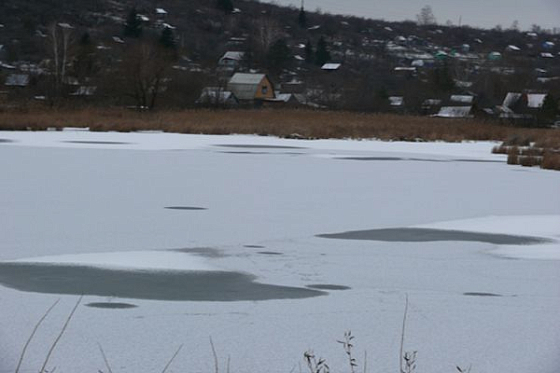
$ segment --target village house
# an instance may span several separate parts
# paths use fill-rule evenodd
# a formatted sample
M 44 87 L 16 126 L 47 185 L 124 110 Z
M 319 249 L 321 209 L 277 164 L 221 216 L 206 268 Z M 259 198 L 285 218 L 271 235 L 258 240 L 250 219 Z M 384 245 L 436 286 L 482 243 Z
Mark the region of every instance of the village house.
M 532 122 L 538 112 L 543 107 L 547 94 L 545 93 L 535 93 L 527 92 L 523 93 L 517 92 L 509 92 L 504 99 L 502 105 L 497 106 L 496 110 L 499 114 L 500 119 L 516 123 L 525 124 Z
M 226 70 L 232 70 L 230 71 L 236 70 L 240 66 L 245 54 L 244 52 L 236 51 L 227 51 L 220 59 L 218 63 L 219 68 Z
M 277 93 L 274 99 L 265 99 L 266 106 L 279 107 L 286 107 L 297 108 L 301 107 L 306 106 L 306 99 L 303 94 L 285 93 Z
M 30 81 L 30 76 L 27 74 L 12 74 L 8 75 L 5 82 L 5 86 L 12 87 L 26 87 L 29 85 Z
M 204 106 L 234 107 L 239 105 L 239 101 L 235 95 L 230 91 L 225 90 L 220 87 L 204 87 L 199 98 L 196 102 L 196 104 Z
M 274 86 L 266 74 L 246 73 L 236 73 L 229 81 L 227 85 L 227 90 L 233 92 L 239 101 L 252 102 L 261 101 L 275 98 Z
M 438 114 L 434 115 L 435 117 L 446 118 L 452 118 L 457 119 L 462 118 L 464 119 L 473 117 L 472 110 L 472 106 L 444 106 L 439 110 Z

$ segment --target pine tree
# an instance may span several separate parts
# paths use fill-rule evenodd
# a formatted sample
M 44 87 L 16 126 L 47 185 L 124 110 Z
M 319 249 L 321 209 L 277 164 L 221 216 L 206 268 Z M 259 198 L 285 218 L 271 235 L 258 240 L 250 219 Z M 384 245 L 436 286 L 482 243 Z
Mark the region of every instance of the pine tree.
M 227 14 L 231 13 L 234 9 L 233 3 L 232 0 L 216 0 L 217 2 L 217 7 L 222 10 Z
M 299 13 L 298 18 L 298 24 L 300 27 L 301 28 L 306 28 L 307 26 L 307 18 L 306 13 L 303 6 L 302 6 Z
M 328 62 L 331 58 L 330 54 L 327 48 L 326 42 L 323 36 L 322 35 L 318 43 L 317 48 L 315 55 L 315 64 L 321 66 Z
M 545 120 L 549 121 L 553 121 L 556 117 L 560 111 L 559 110 L 559 104 L 558 102 L 552 94 L 547 94 L 544 100 L 541 110 L 541 117 Z
M 305 46 L 305 59 L 306 63 L 313 63 L 315 58 L 312 44 L 310 40 L 307 40 L 307 42 Z
M 139 38 L 142 34 L 142 25 L 135 7 L 129 13 L 124 28 L 124 36 L 135 38 Z
M 87 46 L 91 44 L 91 37 L 89 33 L 88 32 L 84 32 L 80 38 L 79 46 Z
M 165 27 L 162 32 L 160 38 L 160 43 L 163 47 L 171 49 L 175 49 L 176 47 L 175 37 L 171 28 L 169 27 Z
M 268 52 L 266 57 L 267 59 L 267 63 L 270 68 L 274 70 L 280 70 L 286 65 L 290 58 L 290 50 L 285 40 L 283 39 L 279 39 L 271 46 Z

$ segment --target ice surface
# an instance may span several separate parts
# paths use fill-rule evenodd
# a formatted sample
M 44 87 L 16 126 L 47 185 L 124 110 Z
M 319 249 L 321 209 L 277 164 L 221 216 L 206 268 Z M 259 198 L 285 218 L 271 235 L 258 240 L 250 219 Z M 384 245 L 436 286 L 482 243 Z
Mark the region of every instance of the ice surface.
M 188 253 L 172 251 L 131 251 L 127 252 L 115 252 L 74 254 L 28 258 L 15 260 L 10 263 L 29 264 L 62 264 L 86 267 L 93 267 L 126 270 L 170 270 L 193 271 L 215 271 L 219 270 L 202 257 Z
M 119 298 L 106 291 L 100 296 L 86 296 L 50 361 L 61 372 L 94 371 L 105 368 L 97 343 L 101 343 L 115 371 L 161 371 L 178 345 L 185 344 L 170 371 L 213 372 L 213 356 L 207 337 L 212 336 L 222 366 L 231 355 L 231 371 L 256 372 L 265 368 L 273 372 L 298 371 L 303 352 L 311 348 L 337 372 L 348 370 L 344 353 L 337 341 L 347 329 L 353 332 L 359 365 L 367 349 L 370 371 L 397 371 L 404 300 L 407 294 L 410 302 L 405 350 L 418 350 L 419 372 L 451 372 L 472 364 L 473 372 L 556 373 L 560 362 L 560 260 L 551 260 L 557 251 L 557 244 L 509 245 L 470 241 L 398 242 L 323 239 L 314 236 L 319 233 L 407 227 L 558 239 L 556 219 L 560 214 L 560 173 L 505 165 L 505 156 L 490 154 L 495 142 L 418 143 L 342 140 L 291 140 L 254 136 L 199 136 L 162 133 L 94 133 L 72 130 L 45 132 L 3 132 L 0 138 L 13 141 L 0 144 L 0 260 L 25 266 L 66 268 L 80 278 L 80 268 L 96 268 L 95 274 L 111 273 L 166 272 L 163 268 L 212 269 L 203 273 L 243 273 L 256 283 L 314 291 L 306 286 L 339 284 L 348 290 L 323 290 L 329 295 L 309 298 L 232 301 L 171 301 Z M 36 372 L 77 297 L 73 295 L 34 293 L 0 286 L 0 370 L 13 372 L 22 348 L 35 322 L 56 299 L 62 299 L 39 330 L 29 349 L 21 373 Z M 302 154 L 293 157 L 280 148 L 267 148 L 267 154 L 222 154 L 218 145 L 293 146 Z M 130 303 L 138 307 L 118 310 L 88 307 L 89 303 Z M 351 161 L 339 157 L 416 159 L 399 161 Z M 165 206 L 204 206 L 206 211 L 170 211 Z M 132 251 L 140 256 L 133 261 L 119 256 Z M 72 276 L 57 271 L 55 278 L 66 280 Z M 284 255 L 261 255 L 262 250 Z

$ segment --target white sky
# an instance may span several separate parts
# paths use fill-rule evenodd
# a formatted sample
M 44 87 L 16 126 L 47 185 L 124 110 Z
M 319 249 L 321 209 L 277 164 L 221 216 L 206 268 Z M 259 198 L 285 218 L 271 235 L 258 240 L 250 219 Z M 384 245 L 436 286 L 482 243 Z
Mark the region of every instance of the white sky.
M 383 19 L 391 21 L 407 20 L 415 20 L 420 9 L 426 5 L 431 5 L 438 22 L 443 23 L 450 19 L 456 25 L 462 16 L 462 23 L 479 27 L 491 28 L 500 23 L 505 29 L 518 19 L 521 29 L 528 29 L 534 23 L 546 28 L 560 27 L 560 0 L 409 0 L 305 0 L 305 9 L 312 10 L 319 8 L 326 12 L 345 14 L 352 14 L 370 18 Z M 273 2 L 283 5 L 300 5 L 301 0 L 260 0 L 262 1 Z

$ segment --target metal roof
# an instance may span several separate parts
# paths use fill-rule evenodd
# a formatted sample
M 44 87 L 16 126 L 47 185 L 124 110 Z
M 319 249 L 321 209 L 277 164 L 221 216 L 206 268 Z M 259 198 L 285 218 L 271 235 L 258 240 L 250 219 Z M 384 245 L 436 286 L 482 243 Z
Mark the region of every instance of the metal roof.
M 323 70 L 338 70 L 341 66 L 341 64 L 339 63 L 326 63 L 320 68 Z
M 455 102 L 467 104 L 472 104 L 474 100 L 474 96 L 470 95 L 451 95 L 450 100 L 453 102 Z
M 511 106 L 515 105 L 515 104 L 522 96 L 522 94 L 521 93 L 509 92 L 504 99 L 503 103 L 502 104 L 503 107 L 511 108 Z
M 470 106 L 445 106 L 447 107 L 442 107 L 439 112 L 436 116 L 438 117 L 447 118 L 467 118 L 472 117 L 471 112 L 470 114 L 472 107 Z
M 228 51 L 221 57 L 220 61 L 225 60 L 230 60 L 241 61 L 243 58 L 245 54 L 246 53 L 239 51 Z
M 527 94 L 527 106 L 530 108 L 541 108 L 543 105 L 547 94 Z
M 258 85 L 266 76 L 265 74 L 261 74 L 241 73 L 237 73 L 232 76 L 232 77 L 229 82 L 229 84 L 239 84 L 254 85 Z

